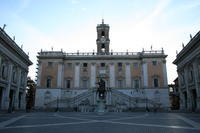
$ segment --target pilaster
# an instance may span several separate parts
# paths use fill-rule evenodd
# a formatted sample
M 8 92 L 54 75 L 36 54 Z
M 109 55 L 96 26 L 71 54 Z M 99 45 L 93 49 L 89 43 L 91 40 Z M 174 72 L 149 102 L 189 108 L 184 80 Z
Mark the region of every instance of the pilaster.
M 131 74 L 130 63 L 126 63 L 125 77 L 126 82 L 126 86 L 127 88 L 131 88 Z
M 11 80 L 12 78 L 13 64 L 10 62 L 8 66 L 8 83 L 7 87 L 5 91 L 4 99 L 3 100 L 4 102 L 3 109 L 5 109 L 5 110 L 9 108 L 9 104 L 10 100 L 9 96 L 10 94 Z
M 38 70 L 37 81 L 37 86 L 40 87 L 41 87 L 41 78 L 42 74 L 41 76 L 42 72 L 42 64 L 43 63 L 39 62 Z
M 143 76 L 142 74 L 143 80 L 143 87 L 146 88 L 148 87 L 148 75 L 147 62 L 143 61 L 142 64 L 142 72 Z
M 114 89 L 115 85 L 115 67 L 114 63 L 110 63 L 109 66 L 109 77 L 110 83 L 110 87 L 113 87 Z
M 14 105 L 15 109 L 18 109 L 19 105 L 19 91 L 21 83 L 21 69 L 18 67 L 17 71 L 19 72 L 17 72 L 18 74 L 17 87 L 15 93 L 15 100 L 13 101 L 15 101 Z
M 80 64 L 78 63 L 75 64 L 75 68 L 74 81 L 74 86 L 75 88 L 79 88 L 80 86 Z
M 90 78 L 90 86 L 92 87 L 96 87 L 96 67 L 95 63 L 92 63 L 91 66 L 91 71 L 90 75 L 91 73 Z
M 164 60 L 163 63 L 163 77 L 164 83 L 164 87 L 168 87 L 168 83 L 167 72 L 166 64 L 166 60 Z
M 64 71 L 63 62 L 61 62 L 58 64 L 58 68 L 57 73 L 58 73 L 57 78 L 57 88 L 62 88 L 63 86 L 64 75 Z
M 24 78 L 26 79 L 22 82 L 25 82 L 23 87 L 23 91 L 21 99 L 21 104 L 22 102 L 21 106 L 22 104 L 21 109 L 24 109 L 25 111 L 26 107 L 26 92 L 27 80 L 27 76 L 28 72 L 25 72 L 24 76 L 26 76 Z

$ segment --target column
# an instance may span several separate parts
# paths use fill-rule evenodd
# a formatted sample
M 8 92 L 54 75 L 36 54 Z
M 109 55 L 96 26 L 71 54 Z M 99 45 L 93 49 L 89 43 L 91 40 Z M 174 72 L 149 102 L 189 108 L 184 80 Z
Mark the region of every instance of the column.
M 186 100 L 187 104 L 187 110 L 191 110 L 192 108 L 192 102 L 191 99 L 192 101 L 191 96 L 188 86 L 189 86 L 188 81 L 188 76 L 189 78 L 188 71 L 188 67 L 187 65 L 184 69 L 185 83 L 185 85 L 187 93 L 187 102 Z
M 110 63 L 109 66 L 109 77 L 110 83 L 110 87 L 114 88 L 115 86 L 115 67 L 114 63 Z
M 95 63 L 92 63 L 91 66 L 90 79 L 90 87 L 93 87 L 91 88 L 96 87 L 96 67 Z
M 93 102 L 95 106 L 96 102 L 97 98 L 96 99 L 97 95 L 96 90 L 94 90 L 93 93 Z
M 38 69 L 37 82 L 37 86 L 40 87 L 41 87 L 41 81 L 42 67 L 42 63 L 41 62 L 37 62 L 39 63 Z
M 24 82 L 23 91 L 23 93 L 21 99 L 21 109 L 26 109 L 26 93 L 27 79 L 27 73 L 29 72 L 25 72 L 24 74 L 24 78 L 25 80 L 21 82 Z
M 63 86 L 64 72 L 63 62 L 59 62 L 58 65 L 58 67 L 57 74 L 58 72 L 57 77 L 57 88 L 62 88 Z
M 166 64 L 166 60 L 164 60 L 163 63 L 163 77 L 164 83 L 164 87 L 168 87 L 168 82 L 167 73 Z
M 148 73 L 147 66 L 147 62 L 143 61 L 142 64 L 143 76 L 142 74 L 143 78 L 143 87 L 146 88 L 148 87 Z
M 198 63 L 196 59 L 193 63 L 193 70 L 195 82 L 195 87 L 197 95 L 196 104 L 197 102 L 197 110 L 200 110 L 200 87 L 198 83 Z
M 17 73 L 18 73 L 17 86 L 15 93 L 15 98 L 14 102 L 15 100 L 14 106 L 16 110 L 17 110 L 19 106 L 18 107 L 19 103 L 19 91 L 21 83 L 21 70 L 18 66 Z
M 11 80 L 12 78 L 13 64 L 9 63 L 8 68 L 8 76 L 7 80 L 8 78 L 8 83 L 7 87 L 5 91 L 4 99 L 3 100 L 4 102 L 3 109 L 5 109 L 5 110 L 9 108 L 9 104 L 10 100 L 9 96 L 10 94 Z
M 178 73 L 178 77 L 179 91 L 178 89 L 180 96 L 179 94 L 180 100 L 179 99 L 180 105 L 180 110 L 184 110 L 185 108 L 185 102 L 188 102 L 186 101 L 185 100 L 182 90 L 181 92 L 181 77 L 180 79 L 181 76 L 179 71 L 177 71 Z
M 74 86 L 75 88 L 79 88 L 80 86 L 80 67 L 79 63 L 76 63 L 75 66 L 75 71 L 74 82 Z
M 127 88 L 131 88 L 131 74 L 130 63 L 126 63 L 125 77 L 126 82 L 126 86 Z

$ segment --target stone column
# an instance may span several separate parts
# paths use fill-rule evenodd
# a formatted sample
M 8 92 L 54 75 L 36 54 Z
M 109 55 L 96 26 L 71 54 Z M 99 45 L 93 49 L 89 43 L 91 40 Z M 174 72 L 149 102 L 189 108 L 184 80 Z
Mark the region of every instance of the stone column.
M 188 73 L 188 68 L 187 65 L 184 69 L 185 83 L 185 85 L 187 93 L 187 110 L 191 110 L 192 108 L 192 102 L 191 99 L 192 101 L 191 96 L 188 86 L 189 86 L 188 81 L 189 76 Z
M 90 79 L 90 87 L 93 87 L 91 88 L 96 87 L 96 67 L 95 63 L 92 63 L 91 66 Z
M 95 89 L 93 92 L 93 103 L 95 106 L 97 98 L 97 97 Z
M 9 63 L 8 70 L 8 78 L 7 79 L 8 83 L 7 87 L 5 91 L 4 99 L 3 100 L 4 102 L 3 109 L 5 109 L 5 110 L 9 108 L 10 97 L 9 99 L 11 84 L 12 79 L 12 75 L 13 71 L 12 73 L 13 69 L 13 64 Z
M 196 104 L 197 102 L 197 110 L 200 111 L 200 86 L 198 82 L 199 82 L 198 79 L 198 63 L 196 59 L 193 63 L 193 70 L 195 83 L 195 87 L 197 95 Z
M 163 77 L 164 83 L 164 87 L 168 87 L 168 83 L 167 72 L 166 64 L 166 60 L 164 60 L 163 63 Z
M 21 104 L 22 102 L 21 106 L 22 104 L 21 109 L 24 109 L 25 111 L 26 107 L 26 94 L 27 80 L 27 73 L 29 72 L 25 72 L 24 75 L 24 81 L 21 82 L 24 82 L 23 91 L 23 92 L 21 99 Z
M 16 110 L 18 110 L 19 104 L 19 91 L 21 83 L 21 70 L 18 66 L 17 73 L 18 73 L 17 86 L 15 93 L 15 99 L 14 102 L 15 100 L 14 106 Z
M 80 64 L 78 63 L 75 64 L 75 69 L 74 82 L 74 86 L 75 88 L 79 88 L 80 86 Z
M 63 62 L 59 62 L 58 66 L 57 75 L 57 88 L 62 88 L 63 86 L 64 75 L 64 71 Z
M 146 88 L 148 87 L 148 75 L 147 62 L 143 61 L 142 64 L 142 70 L 143 74 L 142 72 L 143 76 L 142 74 L 143 80 L 143 87 Z
M 127 88 L 131 88 L 131 74 L 130 63 L 126 63 L 125 77 L 126 82 L 126 86 Z
M 178 72 L 178 82 L 179 86 L 178 90 L 180 94 L 179 97 L 180 95 L 180 101 L 179 99 L 180 105 L 180 109 L 183 110 L 185 109 L 185 102 L 188 102 L 186 101 L 185 100 L 182 90 L 181 92 L 181 77 L 180 79 L 181 76 L 179 70 Z
M 115 86 L 115 67 L 114 63 L 110 63 L 109 66 L 109 77 L 110 83 L 110 87 L 114 88 Z
M 41 62 L 37 62 L 39 63 L 38 69 L 37 82 L 37 86 L 40 87 L 41 87 L 41 81 L 42 67 L 42 63 Z

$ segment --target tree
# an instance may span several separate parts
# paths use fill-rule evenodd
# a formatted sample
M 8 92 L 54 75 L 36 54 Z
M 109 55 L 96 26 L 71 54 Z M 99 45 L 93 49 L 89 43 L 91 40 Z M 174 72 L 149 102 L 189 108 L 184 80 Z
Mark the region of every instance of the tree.
M 26 109 L 29 110 L 33 108 L 31 107 L 34 107 L 35 96 L 36 86 L 35 82 L 29 77 L 27 79 L 27 89 L 26 93 L 27 91 L 26 96 L 26 102 L 27 100 Z

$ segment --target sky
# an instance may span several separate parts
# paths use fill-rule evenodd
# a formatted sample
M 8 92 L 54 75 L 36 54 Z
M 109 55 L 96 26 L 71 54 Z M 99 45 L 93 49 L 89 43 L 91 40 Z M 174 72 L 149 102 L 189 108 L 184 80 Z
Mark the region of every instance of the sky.
M 124 52 L 128 50 L 130 52 L 141 52 L 143 48 L 146 50 L 150 50 L 152 45 L 153 50 L 160 50 L 163 48 L 168 57 L 167 58 L 167 64 L 168 82 L 173 84 L 173 80 L 177 77 L 176 66 L 172 63 L 176 56 L 176 51 L 180 52 L 182 49 L 182 42 L 185 46 L 190 40 L 190 33 L 193 37 L 200 29 L 200 0 L 0 0 L 0 26 L 7 25 L 5 29 L 9 36 L 11 37 L 15 36 L 16 43 L 27 53 L 29 53 L 29 57 L 33 64 L 33 65 L 29 67 L 29 74 L 34 80 L 36 75 L 37 53 L 42 50 L 55 50 L 55 51 L 63 49 L 63 51 L 68 52 L 89 52 L 96 51 L 96 26 L 101 23 L 103 17 L 105 23 L 110 25 L 110 48 L 115 52 Z

